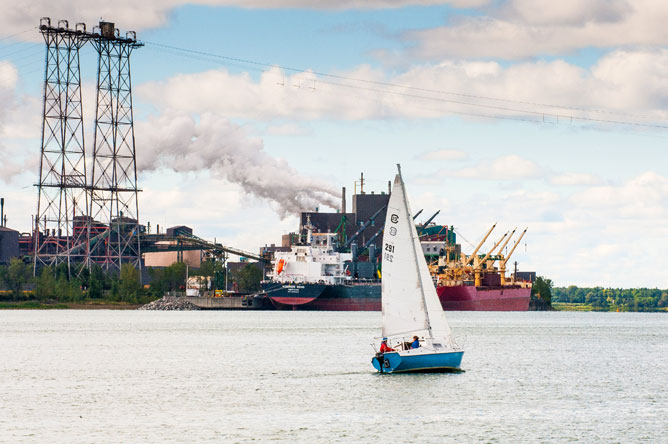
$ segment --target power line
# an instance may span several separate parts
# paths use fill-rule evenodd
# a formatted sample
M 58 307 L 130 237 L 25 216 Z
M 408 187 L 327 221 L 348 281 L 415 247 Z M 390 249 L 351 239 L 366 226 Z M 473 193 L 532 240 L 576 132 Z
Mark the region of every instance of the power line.
M 557 109 L 569 109 L 575 111 L 623 115 L 636 118 L 649 118 L 646 116 L 642 116 L 609 110 L 589 109 L 582 107 L 566 106 L 527 101 L 523 101 L 501 98 L 453 92 L 432 89 L 352 77 L 291 67 L 216 54 L 207 52 L 150 42 L 145 42 L 147 45 L 175 51 L 179 53 L 197 55 L 201 59 L 206 60 L 210 58 L 219 59 L 268 68 L 276 68 L 293 72 L 308 72 L 317 76 L 331 78 L 387 87 L 404 89 L 422 92 L 450 95 L 461 97 L 534 106 L 539 106 Z M 497 105 L 484 104 L 431 97 L 394 91 L 381 90 L 333 82 L 327 82 L 323 80 L 317 80 L 322 83 L 351 88 L 365 89 L 371 91 L 427 100 L 438 100 L 462 105 L 493 109 L 501 111 L 510 111 L 525 114 L 531 114 L 539 116 L 550 116 L 557 119 L 576 120 L 609 124 L 638 126 L 651 128 L 668 129 L 668 125 L 663 125 L 612 119 L 586 117 L 570 114 L 529 110 Z
M 37 26 L 33 26 L 22 31 L 3 37 L 0 38 L 0 42 L 1 41 L 7 40 L 25 33 L 26 33 L 39 28 Z

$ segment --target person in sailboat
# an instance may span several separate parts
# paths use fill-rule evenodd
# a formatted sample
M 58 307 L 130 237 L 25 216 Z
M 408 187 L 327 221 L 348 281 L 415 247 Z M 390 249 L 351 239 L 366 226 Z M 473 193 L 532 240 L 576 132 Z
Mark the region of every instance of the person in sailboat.
M 388 346 L 387 342 L 387 338 L 383 338 L 382 341 L 379 352 L 382 353 L 390 352 L 395 351 L 394 349 Z
M 411 349 L 416 349 L 420 347 L 419 339 L 418 336 L 413 336 L 413 341 L 411 344 Z

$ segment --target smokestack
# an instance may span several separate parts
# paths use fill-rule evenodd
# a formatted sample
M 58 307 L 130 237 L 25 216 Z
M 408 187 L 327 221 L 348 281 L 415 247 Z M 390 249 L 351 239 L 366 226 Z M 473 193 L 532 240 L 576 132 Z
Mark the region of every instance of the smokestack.
M 5 223 L 4 220 L 4 198 L 0 198 L 0 226 L 3 226 L 3 228 Z
M 346 187 L 342 187 L 342 194 L 341 199 L 342 197 L 341 204 L 341 213 L 344 214 L 346 213 Z
M 391 181 L 388 181 L 388 194 L 391 194 Z

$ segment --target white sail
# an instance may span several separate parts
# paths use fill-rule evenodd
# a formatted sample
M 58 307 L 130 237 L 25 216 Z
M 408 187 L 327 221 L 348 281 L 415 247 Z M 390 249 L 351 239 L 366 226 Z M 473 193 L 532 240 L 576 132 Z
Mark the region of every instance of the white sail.
M 451 333 L 438 298 L 420 243 L 413 220 L 400 171 L 395 178 L 388 206 L 383 237 L 382 280 L 382 327 L 383 336 L 401 336 L 409 338 L 413 335 L 424 336 L 440 343 L 444 346 L 452 346 Z

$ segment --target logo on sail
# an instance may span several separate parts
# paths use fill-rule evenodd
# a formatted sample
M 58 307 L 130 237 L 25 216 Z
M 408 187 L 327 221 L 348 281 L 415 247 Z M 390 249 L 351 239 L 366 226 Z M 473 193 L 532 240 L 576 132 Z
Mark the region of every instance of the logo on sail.
M 397 214 L 392 214 L 390 218 L 391 222 L 395 224 L 398 222 L 399 218 Z

